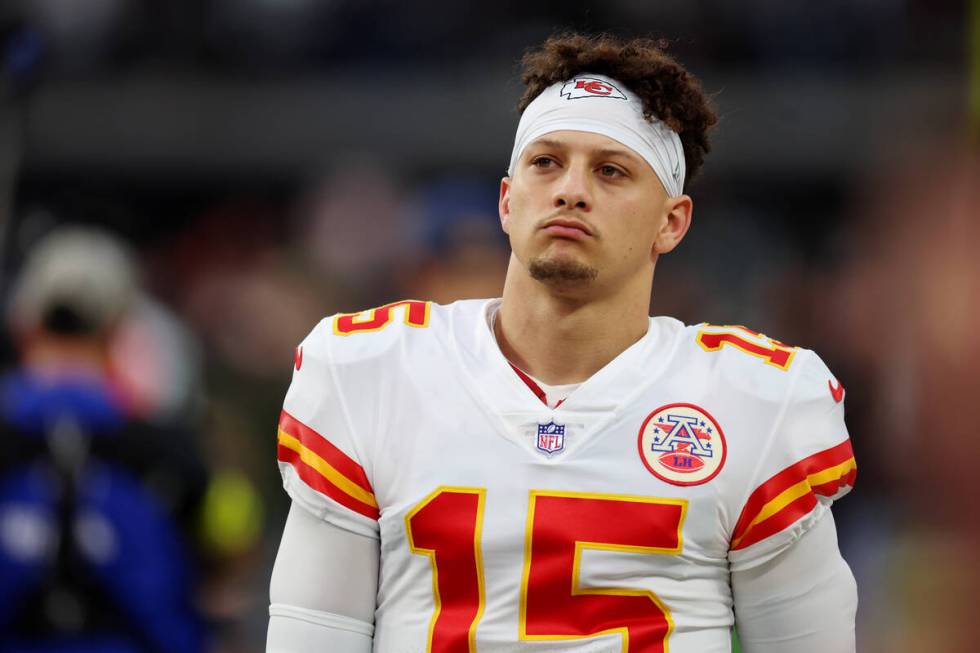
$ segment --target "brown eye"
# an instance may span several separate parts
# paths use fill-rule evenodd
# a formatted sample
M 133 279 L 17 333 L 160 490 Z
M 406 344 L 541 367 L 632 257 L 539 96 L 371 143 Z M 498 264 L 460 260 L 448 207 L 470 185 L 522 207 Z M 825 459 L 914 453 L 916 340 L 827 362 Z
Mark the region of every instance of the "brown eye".
M 545 156 L 540 156 L 532 160 L 532 166 L 544 169 L 551 167 L 556 162 L 551 157 Z
M 610 165 L 602 165 L 599 170 L 601 175 L 607 177 L 614 177 L 623 176 L 624 174 L 620 169 L 614 166 Z

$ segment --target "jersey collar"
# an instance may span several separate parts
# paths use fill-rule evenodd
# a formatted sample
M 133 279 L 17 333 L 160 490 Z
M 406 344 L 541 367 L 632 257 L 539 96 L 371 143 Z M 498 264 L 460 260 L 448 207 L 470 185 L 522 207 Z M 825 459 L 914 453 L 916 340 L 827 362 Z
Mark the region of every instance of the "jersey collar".
M 553 409 L 545 405 L 515 372 L 500 350 L 488 318 L 500 305 L 500 298 L 470 304 L 475 310 L 457 312 L 452 330 L 455 348 L 465 382 L 475 397 L 497 423 L 504 436 L 525 447 L 533 448 L 533 434 L 537 426 L 553 422 L 566 425 L 570 430 L 565 457 L 590 440 L 592 435 L 617 418 L 633 399 L 662 374 L 676 346 L 676 338 L 671 337 L 670 318 L 651 318 L 646 334 L 580 385 L 561 405 Z

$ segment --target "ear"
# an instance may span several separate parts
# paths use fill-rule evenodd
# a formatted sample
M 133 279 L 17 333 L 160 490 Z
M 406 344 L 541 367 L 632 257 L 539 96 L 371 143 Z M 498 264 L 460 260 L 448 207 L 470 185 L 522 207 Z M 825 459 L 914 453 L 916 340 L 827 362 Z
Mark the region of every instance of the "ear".
M 686 234 L 691 224 L 693 209 L 693 202 L 689 195 L 682 195 L 677 197 L 673 197 L 665 199 L 664 212 L 666 219 L 661 226 L 653 245 L 652 254 L 657 255 L 670 252 L 677 246 Z
M 500 192 L 498 203 L 498 211 L 502 229 L 504 232 L 509 234 L 509 194 L 511 181 L 510 177 L 505 177 L 501 179 Z

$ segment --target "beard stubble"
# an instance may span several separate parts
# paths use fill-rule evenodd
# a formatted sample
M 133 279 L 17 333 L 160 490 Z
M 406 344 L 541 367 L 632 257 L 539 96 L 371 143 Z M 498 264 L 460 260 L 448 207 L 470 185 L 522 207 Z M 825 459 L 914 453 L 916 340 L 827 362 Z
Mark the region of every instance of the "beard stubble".
M 555 259 L 543 258 L 536 258 L 531 261 L 528 267 L 529 274 L 535 280 L 547 283 L 570 284 L 588 284 L 594 281 L 598 276 L 598 270 L 577 261 L 559 258 Z

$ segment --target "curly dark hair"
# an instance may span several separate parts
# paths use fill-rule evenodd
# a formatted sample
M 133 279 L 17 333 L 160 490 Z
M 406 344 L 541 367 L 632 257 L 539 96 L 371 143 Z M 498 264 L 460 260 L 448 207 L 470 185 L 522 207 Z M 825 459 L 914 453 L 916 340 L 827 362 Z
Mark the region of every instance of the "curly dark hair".
M 521 113 L 545 88 L 583 73 L 601 74 L 621 82 L 642 100 L 646 119 L 659 118 L 679 135 L 684 151 L 687 172 L 685 186 L 696 176 L 710 147 L 707 133 L 718 120 L 696 78 L 665 52 L 666 41 L 640 38 L 625 41 L 609 35 L 588 36 L 575 33 L 564 33 L 549 37 L 539 48 L 527 51 L 522 60 L 522 80 L 527 88 L 517 107 Z

